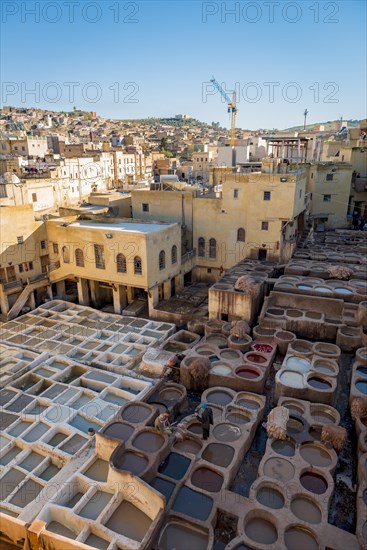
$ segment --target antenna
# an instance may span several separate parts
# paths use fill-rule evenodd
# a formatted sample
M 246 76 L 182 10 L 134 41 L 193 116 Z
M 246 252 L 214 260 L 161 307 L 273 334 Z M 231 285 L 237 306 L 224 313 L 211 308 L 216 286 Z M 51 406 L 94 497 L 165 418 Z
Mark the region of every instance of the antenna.
M 307 115 L 309 114 L 309 112 L 306 108 L 303 114 L 304 114 L 304 131 L 306 128 Z

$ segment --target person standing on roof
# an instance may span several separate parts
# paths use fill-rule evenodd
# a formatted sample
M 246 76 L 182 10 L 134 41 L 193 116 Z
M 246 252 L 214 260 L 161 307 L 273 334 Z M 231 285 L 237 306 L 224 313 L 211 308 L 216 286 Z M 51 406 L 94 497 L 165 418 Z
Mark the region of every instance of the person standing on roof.
M 202 427 L 202 435 L 204 440 L 207 440 L 210 434 L 210 425 L 213 425 L 213 412 L 212 408 L 205 403 L 203 403 L 197 407 L 195 411 L 197 418 L 201 423 Z

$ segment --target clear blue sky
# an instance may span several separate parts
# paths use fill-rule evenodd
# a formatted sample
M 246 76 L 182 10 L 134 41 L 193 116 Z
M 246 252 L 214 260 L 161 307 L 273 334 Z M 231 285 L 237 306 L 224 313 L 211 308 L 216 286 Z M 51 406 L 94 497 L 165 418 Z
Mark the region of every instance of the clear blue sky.
M 303 123 L 303 109 L 309 109 L 308 122 L 346 118 L 364 118 L 366 109 L 366 5 L 364 1 L 321 2 L 304 0 L 291 2 L 281 0 L 230 2 L 172 1 L 130 1 L 107 0 L 96 2 L 67 0 L 30 2 L 2 0 L 2 104 L 33 106 L 58 110 L 70 110 L 75 106 L 112 118 L 138 118 L 152 116 L 172 116 L 178 113 L 185 113 L 208 122 L 217 121 L 228 127 L 226 107 L 217 94 L 203 99 L 203 89 L 213 74 L 230 91 L 236 84 L 239 92 L 238 126 L 244 128 L 282 128 Z M 74 89 L 74 98 L 68 96 L 74 86 L 66 82 L 80 83 Z M 37 96 L 26 93 L 36 87 Z M 223 9 L 238 11 L 232 15 Z

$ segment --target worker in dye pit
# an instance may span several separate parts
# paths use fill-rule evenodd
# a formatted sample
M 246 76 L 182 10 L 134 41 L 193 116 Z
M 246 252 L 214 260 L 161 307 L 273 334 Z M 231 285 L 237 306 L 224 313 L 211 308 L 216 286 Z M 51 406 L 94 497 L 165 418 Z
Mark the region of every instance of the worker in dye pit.
M 212 408 L 205 403 L 200 404 L 195 410 L 196 418 L 201 422 L 203 439 L 207 440 L 210 434 L 210 425 L 213 425 L 213 412 Z
M 169 413 L 167 412 L 162 412 L 156 419 L 154 425 L 156 430 L 163 434 L 171 435 L 172 431 L 170 426 L 169 417 Z

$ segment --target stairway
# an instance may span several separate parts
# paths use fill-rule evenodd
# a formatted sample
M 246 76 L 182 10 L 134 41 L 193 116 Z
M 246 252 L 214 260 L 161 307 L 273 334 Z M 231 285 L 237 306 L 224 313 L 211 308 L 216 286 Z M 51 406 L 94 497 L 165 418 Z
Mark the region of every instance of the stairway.
M 47 282 L 47 277 L 43 276 L 37 280 L 28 282 L 7 314 L 5 318 L 9 321 L 17 317 L 20 312 L 25 305 L 31 294 L 35 289 L 47 286 L 48 280 Z

